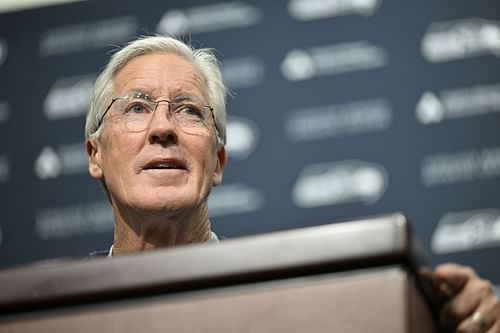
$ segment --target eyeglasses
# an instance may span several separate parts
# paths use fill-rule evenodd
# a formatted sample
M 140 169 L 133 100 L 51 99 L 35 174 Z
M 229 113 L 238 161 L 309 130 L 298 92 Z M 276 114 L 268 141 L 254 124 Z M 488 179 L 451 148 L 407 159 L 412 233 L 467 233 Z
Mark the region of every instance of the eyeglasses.
M 178 97 L 172 101 L 165 99 L 155 101 L 149 97 L 149 95 L 142 92 L 132 92 L 124 96 L 115 98 L 111 102 L 101 117 L 98 126 L 100 127 L 106 114 L 110 112 L 110 116 L 115 119 L 124 124 L 127 130 L 133 132 L 139 132 L 144 130 L 148 127 L 159 104 L 163 102 L 168 103 L 169 107 L 169 113 L 175 121 L 178 124 L 185 129 L 196 129 L 202 127 L 208 127 L 211 120 L 218 132 L 213 112 L 213 108 L 207 105 L 203 105 L 198 99 L 190 96 L 184 96 Z M 113 105 L 116 106 L 110 111 L 110 110 Z

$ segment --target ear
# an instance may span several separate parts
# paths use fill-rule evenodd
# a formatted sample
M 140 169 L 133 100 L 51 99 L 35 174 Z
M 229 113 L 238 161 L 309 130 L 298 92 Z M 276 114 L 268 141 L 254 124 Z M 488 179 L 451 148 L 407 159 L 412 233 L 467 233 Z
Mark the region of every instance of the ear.
M 222 179 L 223 172 L 228 159 L 224 145 L 220 144 L 220 145 L 217 152 L 217 163 L 213 176 L 213 181 L 212 185 L 215 186 L 219 185 L 221 183 Z
M 98 179 L 103 179 L 103 173 L 101 167 L 101 163 L 99 147 L 98 143 L 93 139 L 86 139 L 86 149 L 88 157 L 89 165 L 89 173 L 93 178 Z

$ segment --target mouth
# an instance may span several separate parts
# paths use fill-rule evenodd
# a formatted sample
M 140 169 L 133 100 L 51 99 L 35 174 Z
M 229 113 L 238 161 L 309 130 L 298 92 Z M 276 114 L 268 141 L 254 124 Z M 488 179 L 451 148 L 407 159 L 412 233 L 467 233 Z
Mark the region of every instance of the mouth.
M 186 170 L 186 164 L 181 161 L 177 159 L 171 158 L 167 158 L 169 159 L 159 159 L 153 160 L 149 162 L 143 166 L 143 170 Z

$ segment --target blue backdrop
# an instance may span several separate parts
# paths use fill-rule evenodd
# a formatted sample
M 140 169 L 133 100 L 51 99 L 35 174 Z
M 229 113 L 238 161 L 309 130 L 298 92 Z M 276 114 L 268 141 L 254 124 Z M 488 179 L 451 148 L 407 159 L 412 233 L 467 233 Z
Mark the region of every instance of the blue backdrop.
M 210 196 L 210 215 L 216 232 L 228 237 L 327 223 L 349 218 L 399 211 L 408 214 L 433 263 L 451 260 L 474 266 L 482 275 L 500 283 L 500 269 L 495 263 L 500 243 L 500 39 L 500 2 L 492 0 L 397 1 L 393 0 L 302 0 L 213 2 L 209 1 L 106 1 L 81 2 L 0 15 L 0 267 L 59 256 L 81 256 L 93 250 L 108 248 L 112 240 L 112 214 L 102 188 L 87 175 L 87 162 L 83 142 L 83 125 L 93 81 L 114 48 L 140 35 L 157 33 L 180 36 L 198 46 L 218 49 L 226 82 L 233 92 L 228 104 L 228 146 L 230 161 L 222 184 Z

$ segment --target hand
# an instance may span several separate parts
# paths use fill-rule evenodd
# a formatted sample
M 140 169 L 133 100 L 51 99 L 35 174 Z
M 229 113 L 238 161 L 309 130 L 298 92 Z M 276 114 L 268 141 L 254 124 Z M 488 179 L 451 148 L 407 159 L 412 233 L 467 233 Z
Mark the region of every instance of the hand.
M 434 272 L 435 277 L 439 284 L 441 291 L 450 295 L 449 299 L 444 305 L 440 314 L 440 323 L 447 332 L 468 333 L 500 333 L 500 302 L 490 282 L 480 278 L 472 268 L 453 264 L 444 264 L 437 267 Z

